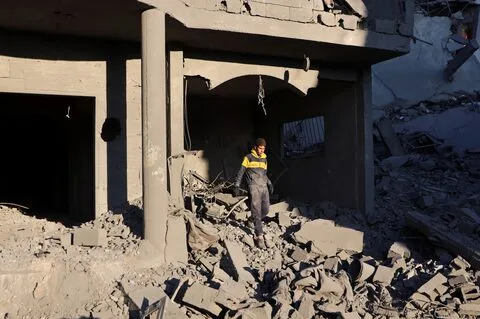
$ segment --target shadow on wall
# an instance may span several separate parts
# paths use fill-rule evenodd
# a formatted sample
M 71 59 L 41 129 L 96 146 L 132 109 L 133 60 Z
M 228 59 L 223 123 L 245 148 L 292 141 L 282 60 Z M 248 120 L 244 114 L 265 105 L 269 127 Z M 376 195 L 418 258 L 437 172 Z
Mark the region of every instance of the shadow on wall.
M 106 109 L 105 118 L 99 118 L 98 99 L 96 101 L 96 122 L 98 126 L 105 119 L 102 129 L 95 130 L 95 143 L 102 148 L 98 141 L 107 143 L 107 171 L 108 209 L 118 207 L 127 202 L 127 138 L 126 134 L 127 80 L 127 60 L 134 59 L 140 59 L 141 55 L 140 45 L 132 43 L 57 36 L 42 36 L 10 31 L 0 31 L 0 39 L 4 44 L 0 49 L 0 56 L 35 60 L 56 61 L 60 64 L 69 62 L 76 63 L 72 69 L 82 66 L 77 62 L 99 62 L 98 67 L 102 67 L 101 63 L 105 63 L 106 74 L 91 74 L 91 78 L 79 79 L 80 88 L 73 88 L 77 91 L 81 91 L 81 83 L 97 83 L 102 86 L 102 79 L 106 79 Z M 96 168 L 101 167 L 100 163 L 96 162 Z M 69 92 L 60 92 L 65 95 Z M 47 84 L 40 87 L 48 87 Z M 50 91 L 55 91 L 54 87 Z

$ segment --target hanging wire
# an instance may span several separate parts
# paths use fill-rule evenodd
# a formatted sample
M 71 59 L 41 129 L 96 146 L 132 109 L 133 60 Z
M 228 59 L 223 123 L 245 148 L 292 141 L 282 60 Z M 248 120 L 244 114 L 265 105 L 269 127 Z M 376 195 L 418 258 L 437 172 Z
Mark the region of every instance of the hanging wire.
M 259 82 L 258 97 L 258 105 L 261 105 L 265 115 L 266 117 L 267 113 L 265 107 L 264 100 L 265 96 L 265 92 L 263 84 L 262 76 L 260 74 L 259 78 Z
M 185 133 L 186 133 L 184 138 L 187 150 L 187 151 L 191 151 L 192 145 L 190 133 L 189 128 L 188 113 L 187 100 L 188 84 L 188 80 L 189 79 L 185 78 L 184 99 L 184 117 Z

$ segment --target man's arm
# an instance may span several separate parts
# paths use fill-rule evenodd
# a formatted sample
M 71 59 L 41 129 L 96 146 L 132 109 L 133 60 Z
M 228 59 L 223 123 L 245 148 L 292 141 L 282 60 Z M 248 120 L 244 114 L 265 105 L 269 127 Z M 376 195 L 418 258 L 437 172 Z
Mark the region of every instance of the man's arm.
M 239 187 L 240 187 L 241 182 L 249 162 L 247 157 L 244 157 L 242 164 L 237 174 L 236 180 L 234 186 L 238 188 Z

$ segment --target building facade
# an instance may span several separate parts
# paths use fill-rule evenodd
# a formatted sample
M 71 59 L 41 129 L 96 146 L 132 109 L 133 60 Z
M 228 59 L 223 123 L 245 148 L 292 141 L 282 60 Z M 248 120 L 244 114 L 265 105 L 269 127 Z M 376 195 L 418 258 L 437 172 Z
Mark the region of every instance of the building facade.
M 405 0 L 376 2 L 372 0 L 167 0 L 38 1 L 20 0 L 6 3 L 0 14 L 0 102 L 1 139 L 8 152 L 0 169 L 8 182 L 0 188 L 1 201 L 12 201 L 45 212 L 61 220 L 85 221 L 140 196 L 144 199 L 145 235 L 158 249 L 163 250 L 169 204 L 181 205 L 181 180 L 167 164 L 189 151 L 197 151 L 197 173 L 213 180 L 221 171 L 227 179 L 235 174 L 241 159 L 255 136 L 263 136 L 268 140 L 269 170 L 279 195 L 305 201 L 331 200 L 339 205 L 368 212 L 374 208 L 373 162 L 371 135 L 371 64 L 408 53 L 413 24 L 413 1 Z

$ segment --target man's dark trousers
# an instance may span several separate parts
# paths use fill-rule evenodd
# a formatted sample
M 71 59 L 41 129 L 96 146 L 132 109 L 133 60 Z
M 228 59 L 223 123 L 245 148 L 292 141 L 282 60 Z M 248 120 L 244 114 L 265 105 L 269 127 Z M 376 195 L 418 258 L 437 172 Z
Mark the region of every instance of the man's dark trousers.
M 255 232 L 255 236 L 262 236 L 263 234 L 262 220 L 268 213 L 270 204 L 268 187 L 266 186 L 253 185 L 250 185 L 251 207 L 251 213 L 254 224 Z

